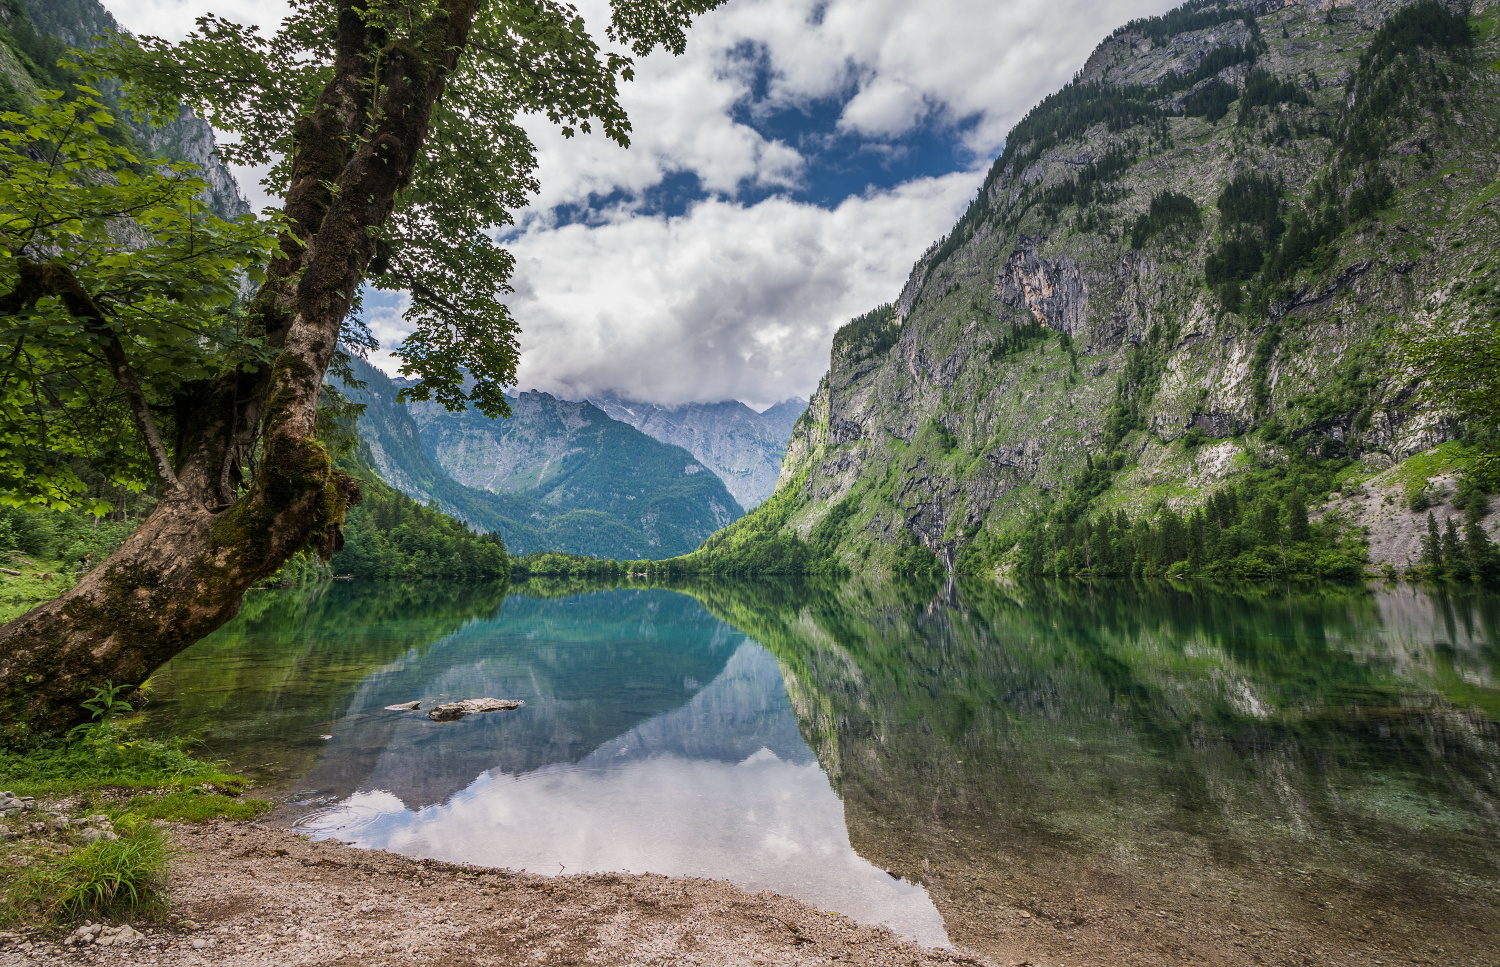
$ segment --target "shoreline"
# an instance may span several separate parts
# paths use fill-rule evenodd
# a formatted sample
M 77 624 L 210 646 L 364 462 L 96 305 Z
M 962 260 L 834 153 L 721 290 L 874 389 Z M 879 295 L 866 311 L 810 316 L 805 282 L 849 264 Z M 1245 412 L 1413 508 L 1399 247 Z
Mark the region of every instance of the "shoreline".
M 162 965 L 331 965 L 408 967 L 412 963 L 465 965 L 536 964 L 810 965 L 835 963 L 880 965 L 991 964 L 977 955 L 950 948 L 924 948 L 881 927 L 870 927 L 769 891 L 751 894 L 723 881 L 644 874 L 575 874 L 557 877 L 415 859 L 326 840 L 310 841 L 287 829 L 246 821 L 221 821 L 202 826 L 174 824 L 167 829 L 175 848 L 170 889 L 173 914 L 190 922 L 186 929 L 137 924 L 143 938 L 109 945 L 64 945 L 62 936 L 29 939 L 17 930 L 0 936 L 0 967 L 132 962 Z

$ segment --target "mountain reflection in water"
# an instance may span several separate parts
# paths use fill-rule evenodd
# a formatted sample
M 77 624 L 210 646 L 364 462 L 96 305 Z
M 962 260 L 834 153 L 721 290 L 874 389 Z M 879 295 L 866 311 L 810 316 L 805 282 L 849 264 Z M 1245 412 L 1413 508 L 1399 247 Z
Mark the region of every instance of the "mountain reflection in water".
M 336 620 L 307 623 L 290 602 L 278 632 L 249 634 L 239 625 L 181 656 L 158 676 L 151 716 L 163 732 L 175 721 L 197 721 L 212 752 L 242 761 L 274 756 L 272 750 L 219 747 L 215 730 L 245 738 L 255 717 L 282 713 L 307 719 L 308 730 L 327 730 L 318 755 L 291 784 L 299 830 L 409 855 L 550 873 L 603 871 L 646 872 L 726 879 L 748 890 L 771 889 L 935 945 L 947 943 L 940 917 L 922 886 L 892 876 L 859 857 L 850 846 L 841 802 L 798 729 L 776 661 L 764 649 L 713 617 L 689 597 L 665 591 L 613 591 L 555 601 L 512 596 L 499 614 L 439 627 L 446 634 L 399 651 L 386 649 L 337 695 L 305 695 L 299 708 L 261 697 L 243 676 L 214 685 L 215 670 L 245 660 L 267 672 L 272 691 L 316 675 L 320 651 L 335 651 L 352 626 Z M 522 698 L 527 704 L 515 712 L 474 715 L 454 723 L 432 723 L 420 714 L 386 711 L 385 705 L 483 696 Z M 216 709 L 216 726 L 192 711 L 208 704 Z M 228 687 L 243 694 L 210 696 Z M 361 605 L 350 597 L 351 619 Z
M 750 891 L 770 889 L 874 923 L 884 923 L 927 944 L 946 943 L 941 919 L 921 887 L 893 878 L 859 857 L 850 846 L 841 803 L 799 734 L 774 660 L 758 644 L 742 643 L 720 674 L 682 708 L 653 717 L 575 763 L 559 762 L 521 773 L 492 769 L 440 804 L 414 810 L 384 787 L 398 783 L 410 760 L 404 751 L 383 756 L 363 791 L 297 823 L 300 830 L 412 856 L 524 869 L 541 873 L 617 871 L 724 878 Z M 460 737 L 472 718 L 445 733 Z M 410 717 L 402 728 L 426 729 Z
M 667 591 L 614 591 L 554 599 L 455 597 L 431 601 L 340 588 L 306 598 L 283 594 L 182 656 L 158 676 L 152 726 L 202 729 L 209 752 L 261 771 L 300 793 L 304 827 L 404 853 L 553 872 L 640 870 L 726 878 L 751 889 L 770 888 L 938 943 L 947 936 L 1002 961 L 1150 964 L 1500 963 L 1500 702 L 1497 598 L 1412 592 L 1253 595 L 1162 586 L 918 587 L 852 581 L 843 586 L 718 584 Z M 524 709 L 439 725 L 383 705 L 489 695 L 527 700 Z

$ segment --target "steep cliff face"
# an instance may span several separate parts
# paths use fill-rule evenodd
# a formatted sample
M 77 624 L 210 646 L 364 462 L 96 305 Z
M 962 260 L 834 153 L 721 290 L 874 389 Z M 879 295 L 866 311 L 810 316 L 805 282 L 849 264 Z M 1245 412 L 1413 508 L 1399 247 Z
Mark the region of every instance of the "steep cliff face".
M 631 425 L 659 441 L 684 448 L 722 479 L 729 491 L 746 511 L 756 507 L 774 492 L 791 430 L 807 407 L 807 401 L 797 398 L 786 399 L 759 413 L 739 401 L 688 404 L 670 407 L 602 394 L 590 400 L 612 418 Z
M 68 47 L 92 48 L 101 37 L 126 31 L 97 0 L 8 0 L 0 5 L 0 26 L 10 33 L 10 38 L 0 37 L 0 94 L 6 86 L 23 101 L 34 97 L 37 90 L 61 85 L 53 63 Z M 214 152 L 214 135 L 209 125 L 184 107 L 175 121 L 159 126 L 122 118 L 146 155 L 194 164 L 208 184 L 204 195 L 211 209 L 222 218 L 233 218 L 250 212 L 232 174 Z M 106 102 L 115 103 L 115 88 L 103 90 Z
M 894 304 L 854 322 L 836 337 L 828 371 L 790 443 L 778 486 L 793 488 L 800 505 L 788 524 L 804 537 L 841 500 L 857 504 L 839 553 L 849 563 L 888 561 L 914 542 L 950 564 L 974 544 L 1003 545 L 1026 518 L 1052 504 L 1094 460 L 1114 473 L 1095 505 L 1141 513 L 1194 506 L 1238 471 L 1299 453 L 1357 458 L 1348 479 L 1372 476 L 1446 440 L 1453 429 L 1417 401 L 1396 342 L 1415 321 L 1463 322 L 1493 310 L 1500 222 L 1500 27 L 1494 3 L 1475 2 L 1464 20 L 1449 16 L 1460 7 L 1368 0 L 1335 6 L 1266 0 L 1241 7 L 1200 2 L 1120 29 L 1100 45 L 1074 83 L 1037 106 L 1014 130 L 974 204 L 950 233 L 923 255 Z

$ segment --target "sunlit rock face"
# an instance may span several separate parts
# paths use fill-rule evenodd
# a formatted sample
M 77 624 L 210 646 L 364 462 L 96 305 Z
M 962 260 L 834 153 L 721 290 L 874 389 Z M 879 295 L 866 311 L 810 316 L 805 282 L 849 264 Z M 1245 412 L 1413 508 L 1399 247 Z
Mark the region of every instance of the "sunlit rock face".
M 786 399 L 759 413 L 739 401 L 664 406 L 605 394 L 593 396 L 589 400 L 613 418 L 628 423 L 657 440 L 684 448 L 722 479 L 730 492 L 747 511 L 762 503 L 774 491 L 792 429 L 807 408 L 807 402 L 799 398 Z

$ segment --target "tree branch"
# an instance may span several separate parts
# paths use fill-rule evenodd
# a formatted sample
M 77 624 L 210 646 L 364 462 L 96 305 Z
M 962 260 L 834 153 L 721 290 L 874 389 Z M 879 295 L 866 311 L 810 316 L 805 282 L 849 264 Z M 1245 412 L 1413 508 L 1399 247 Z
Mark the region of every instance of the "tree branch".
M 15 290 L 1 301 L 9 311 L 34 305 L 42 296 L 55 295 L 71 315 L 83 323 L 100 342 L 110 369 L 125 396 L 131 417 L 145 444 L 153 468 L 166 491 L 177 489 L 179 483 L 149 406 L 127 358 L 117 333 L 109 324 L 98 306 L 67 266 L 56 263 L 41 265 L 22 258 L 17 260 L 20 278 Z

